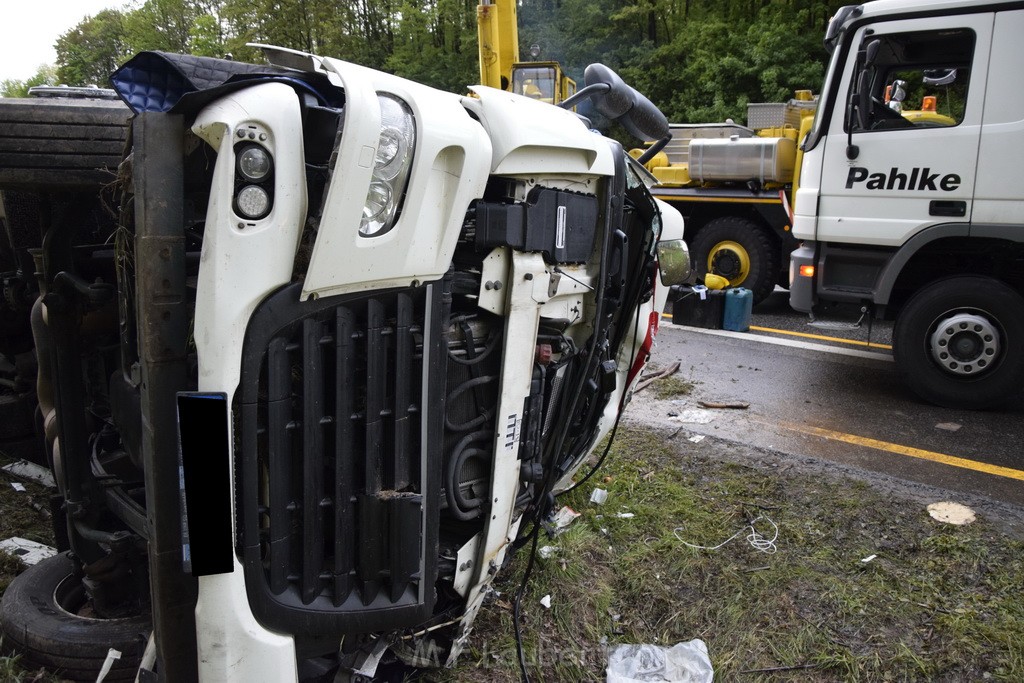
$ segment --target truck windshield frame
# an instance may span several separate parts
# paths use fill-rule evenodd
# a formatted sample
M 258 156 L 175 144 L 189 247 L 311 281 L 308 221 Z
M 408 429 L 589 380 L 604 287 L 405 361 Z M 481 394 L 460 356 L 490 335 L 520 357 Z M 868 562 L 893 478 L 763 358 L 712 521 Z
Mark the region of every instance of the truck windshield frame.
M 841 74 L 837 73 L 838 64 L 845 60 L 847 49 L 844 45 L 842 50 L 832 50 L 829 62 L 826 68 L 826 78 L 821 91 L 820 99 L 821 103 L 816 112 L 812 126 L 803 143 L 802 150 L 806 152 L 811 151 L 818 143 L 822 136 L 824 123 L 829 117 L 837 95 L 833 91 L 837 89 Z

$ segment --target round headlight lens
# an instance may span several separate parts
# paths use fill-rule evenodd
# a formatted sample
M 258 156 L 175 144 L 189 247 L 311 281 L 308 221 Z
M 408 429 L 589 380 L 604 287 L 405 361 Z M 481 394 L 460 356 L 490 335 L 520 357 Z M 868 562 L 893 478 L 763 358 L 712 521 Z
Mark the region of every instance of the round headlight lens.
M 266 214 L 269 209 L 270 203 L 270 199 L 268 193 L 261 187 L 254 185 L 247 185 L 238 194 L 236 198 L 237 209 L 242 216 L 252 219 L 259 218 Z
M 388 180 L 395 176 L 401 168 L 400 164 L 392 164 L 404 151 L 404 147 L 408 145 L 402 133 L 394 128 L 383 128 L 380 133 L 375 162 L 381 176 Z
M 271 168 L 271 159 L 269 154 L 264 148 L 257 146 L 251 146 L 243 150 L 238 157 L 238 169 L 242 176 L 247 180 L 257 182 L 266 178 L 270 172 Z
M 386 183 L 378 182 L 373 182 L 370 186 L 363 211 L 363 218 L 360 232 L 365 236 L 373 236 L 382 230 L 391 211 L 392 191 Z

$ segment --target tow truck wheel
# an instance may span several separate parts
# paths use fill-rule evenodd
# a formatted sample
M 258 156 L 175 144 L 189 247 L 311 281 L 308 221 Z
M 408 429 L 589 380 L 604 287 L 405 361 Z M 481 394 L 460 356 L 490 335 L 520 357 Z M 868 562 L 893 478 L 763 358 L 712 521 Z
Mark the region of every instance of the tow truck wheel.
M 942 280 L 926 287 L 913 296 L 898 316 L 894 330 L 894 355 L 911 388 L 925 400 L 947 408 L 978 409 L 993 407 L 1017 395 L 1024 385 L 1024 298 L 1017 291 L 994 279 L 974 276 L 963 276 Z
M 709 222 L 697 234 L 692 246 L 699 277 L 711 272 L 726 278 L 731 286 L 741 286 L 751 290 L 755 305 L 766 298 L 774 289 L 778 267 L 775 253 L 769 234 L 754 222 L 738 217 L 722 217 Z
M 4 649 L 20 654 L 22 664 L 29 668 L 42 667 L 64 679 L 79 681 L 95 681 L 111 647 L 121 653 L 105 680 L 133 680 L 151 631 L 151 620 L 149 614 L 117 619 L 103 619 L 88 615 L 84 588 L 75 572 L 75 562 L 66 552 L 42 561 L 16 577 L 7 589 L 0 604 L 0 628 L 2 632 Z

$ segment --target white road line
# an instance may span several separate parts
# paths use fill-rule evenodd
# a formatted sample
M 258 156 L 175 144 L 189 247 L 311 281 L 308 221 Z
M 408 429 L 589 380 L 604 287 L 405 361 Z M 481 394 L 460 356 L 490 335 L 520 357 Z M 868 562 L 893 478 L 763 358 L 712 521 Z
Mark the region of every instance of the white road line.
M 662 328 L 669 329 L 673 327 L 702 334 L 748 340 L 757 342 L 826 353 L 892 363 L 894 358 L 888 354 L 837 347 L 802 341 L 770 337 L 755 334 L 675 325 L 663 323 Z

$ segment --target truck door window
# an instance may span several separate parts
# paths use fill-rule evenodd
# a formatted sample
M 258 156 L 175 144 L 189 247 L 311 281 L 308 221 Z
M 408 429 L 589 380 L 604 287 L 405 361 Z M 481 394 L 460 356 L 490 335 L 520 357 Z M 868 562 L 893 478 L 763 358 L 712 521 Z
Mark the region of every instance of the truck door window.
M 949 30 L 905 33 L 872 36 L 870 40 L 880 43 L 867 64 L 861 64 L 858 77 L 853 79 L 853 89 L 863 84 L 870 89 L 869 98 L 853 99 L 868 108 L 865 116 L 854 115 L 847 123 L 856 132 L 959 126 L 964 117 L 975 38 L 974 32 L 968 29 Z M 868 78 L 860 78 L 866 70 Z

